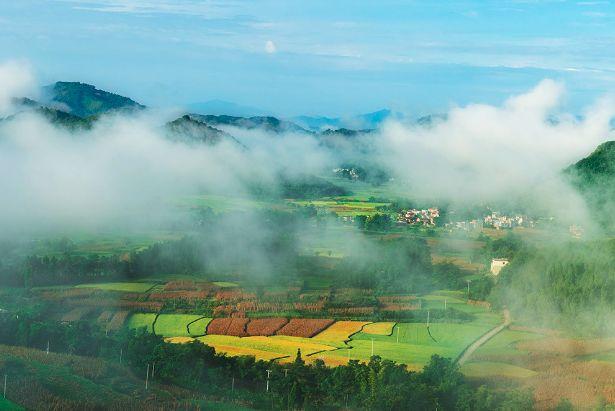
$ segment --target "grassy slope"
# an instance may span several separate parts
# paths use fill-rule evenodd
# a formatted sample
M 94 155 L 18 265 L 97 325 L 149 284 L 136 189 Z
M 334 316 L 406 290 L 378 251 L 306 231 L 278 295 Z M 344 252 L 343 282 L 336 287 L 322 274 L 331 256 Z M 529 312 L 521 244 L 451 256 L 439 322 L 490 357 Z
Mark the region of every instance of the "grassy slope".
M 143 408 L 146 402 L 157 402 L 162 408 L 171 407 L 174 403 L 172 395 L 156 386 L 145 393 L 143 380 L 136 378 L 129 369 L 118 364 L 98 359 L 64 354 L 51 353 L 47 355 L 44 351 L 20 347 L 0 346 L 0 372 L 8 374 L 7 398 L 13 403 L 28 409 L 45 409 L 51 406 L 60 409 L 98 409 L 113 408 L 118 409 Z M 0 402 L 0 409 L 5 409 L 5 403 Z

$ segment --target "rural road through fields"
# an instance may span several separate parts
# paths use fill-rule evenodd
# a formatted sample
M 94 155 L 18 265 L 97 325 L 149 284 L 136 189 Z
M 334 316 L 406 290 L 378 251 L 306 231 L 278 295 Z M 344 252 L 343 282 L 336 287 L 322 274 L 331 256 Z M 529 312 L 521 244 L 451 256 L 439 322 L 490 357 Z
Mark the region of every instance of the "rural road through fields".
M 477 349 L 508 326 L 510 325 L 511 321 L 510 317 L 510 313 L 508 309 L 504 309 L 503 313 L 504 317 L 503 323 L 484 334 L 465 349 L 465 350 L 458 359 L 457 361 L 459 365 L 463 365 L 471 356 Z

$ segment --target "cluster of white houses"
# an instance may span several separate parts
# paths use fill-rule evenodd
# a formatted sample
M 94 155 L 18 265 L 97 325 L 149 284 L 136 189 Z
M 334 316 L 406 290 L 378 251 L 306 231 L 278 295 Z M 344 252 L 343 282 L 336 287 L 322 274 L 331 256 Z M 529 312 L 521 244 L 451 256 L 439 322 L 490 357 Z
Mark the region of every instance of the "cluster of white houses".
M 419 209 L 411 209 L 403 212 L 398 215 L 397 222 L 401 224 L 417 225 L 430 226 L 435 226 L 436 222 L 434 221 L 441 215 L 438 208 Z

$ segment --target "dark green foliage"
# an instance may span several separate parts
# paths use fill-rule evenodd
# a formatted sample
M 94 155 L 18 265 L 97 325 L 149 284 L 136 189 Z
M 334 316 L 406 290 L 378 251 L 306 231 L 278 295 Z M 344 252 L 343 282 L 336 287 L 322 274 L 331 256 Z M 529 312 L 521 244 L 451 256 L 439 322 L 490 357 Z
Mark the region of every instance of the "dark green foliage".
M 492 258 L 502 258 L 511 259 L 521 250 L 523 243 L 519 236 L 510 232 L 505 237 L 489 241 L 486 247 L 487 260 L 488 264 Z
M 41 107 L 37 109 L 37 112 L 41 113 L 47 120 L 53 124 L 65 127 L 71 130 L 85 129 L 86 130 L 91 128 L 95 120 L 91 118 L 85 119 L 76 115 L 70 114 L 60 110 L 57 110 L 45 107 Z
M 304 176 L 291 179 L 285 177 L 281 177 L 280 188 L 282 198 L 303 199 L 312 199 L 326 197 L 333 197 L 349 195 L 351 193 L 344 188 L 336 185 L 323 179 L 313 176 Z
M 508 306 L 511 310 L 514 318 L 530 319 L 534 324 L 555 327 L 562 326 L 578 333 L 605 334 L 615 334 L 612 318 L 615 307 L 615 241 L 608 241 L 583 243 L 577 242 L 540 249 L 534 248 L 523 249 L 501 273 L 491 299 L 498 304 Z
M 473 300 L 479 300 L 483 301 L 487 299 L 491 292 L 495 284 L 494 279 L 490 275 L 487 275 L 471 281 L 470 288 L 470 293 L 469 298 Z
M 145 107 L 129 98 L 97 89 L 93 86 L 88 84 L 76 82 L 57 82 L 53 85 L 48 87 L 47 91 L 50 95 L 52 102 L 59 103 L 67 107 L 70 113 L 83 118 L 104 113 L 112 110 L 129 109 L 141 109 Z
M 344 284 L 361 288 L 376 288 L 381 291 L 404 292 L 410 292 L 414 293 L 433 289 L 434 283 L 430 251 L 424 239 L 402 238 L 373 244 L 373 248 L 367 253 L 361 253 L 345 258 L 338 268 L 338 277 L 344 279 Z M 377 255 L 377 260 L 372 256 Z
M 434 279 L 436 286 L 440 288 L 456 290 L 462 288 L 465 284 L 463 277 L 469 274 L 469 273 L 450 261 L 445 261 L 445 262 L 434 264 L 433 268 L 434 272 Z
M 377 213 L 369 216 L 361 215 L 355 216 L 355 223 L 357 227 L 363 230 L 370 231 L 387 231 L 393 228 L 394 223 L 392 219 L 389 214 Z

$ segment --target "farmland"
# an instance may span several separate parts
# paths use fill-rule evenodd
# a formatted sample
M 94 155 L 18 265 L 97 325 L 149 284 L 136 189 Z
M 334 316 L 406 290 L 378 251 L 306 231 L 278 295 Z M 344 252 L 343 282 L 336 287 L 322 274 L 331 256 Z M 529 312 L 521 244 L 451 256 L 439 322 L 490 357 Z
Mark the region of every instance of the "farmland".
M 166 337 L 173 336 L 188 336 L 195 335 L 194 332 L 198 333 L 201 328 L 207 326 L 203 322 L 210 320 L 199 315 L 173 314 L 160 314 L 156 320 L 154 329 L 154 333 Z M 190 331 L 187 329 L 190 323 Z
M 338 321 L 312 338 L 315 340 L 337 342 L 343 342 L 349 340 L 352 335 L 361 331 L 362 329 L 369 322 L 353 321 Z
M 350 198 L 339 197 L 341 198 L 337 198 L 324 200 L 302 201 L 294 201 L 291 203 L 301 206 L 312 206 L 316 208 L 332 212 L 342 217 L 361 215 L 372 215 L 378 212 L 377 207 L 387 206 L 389 203 L 363 201 Z
M 228 357 L 253 356 L 256 360 L 273 361 L 279 366 L 295 361 L 298 349 L 307 365 L 321 359 L 329 367 L 343 366 L 353 359 L 367 365 L 373 355 L 405 365 L 408 370 L 420 371 L 435 354 L 454 360 L 475 340 L 503 320 L 498 310 L 485 301 L 470 299 L 466 280 L 470 281 L 471 293 L 486 277 L 483 250 L 490 240 L 475 234 L 465 236 L 441 231 L 437 228 L 401 228 L 397 226 L 387 233 L 366 233 L 358 242 L 347 240 L 358 233 L 348 218 L 343 224 L 331 223 L 330 211 L 344 217 L 379 212 L 376 208 L 389 203 L 373 203 L 366 198 L 349 197 L 312 200 L 285 200 L 284 206 L 296 210 L 313 205 L 318 211 L 318 223 L 301 225 L 301 241 L 294 243 L 292 265 L 270 264 L 264 273 L 248 276 L 246 266 L 232 263 L 229 267 L 214 265 L 206 270 L 195 272 L 183 265 L 185 255 L 197 250 L 188 243 L 180 244 L 178 249 L 146 249 L 155 256 L 176 252 L 182 257 L 173 261 L 183 269 L 172 271 L 165 260 L 155 272 L 135 253 L 118 258 L 123 264 L 138 263 L 143 270 L 129 280 L 97 278 L 89 283 L 87 277 L 75 283 L 32 288 L 31 296 L 50 306 L 49 316 L 69 326 L 86 323 L 102 331 L 111 339 L 123 329 L 146 329 L 176 346 L 198 340 Z M 573 338 L 530 328 L 511 327 L 487 342 L 460 369 L 472 381 L 487 384 L 504 381 L 512 387 L 533 388 L 538 405 L 543 408 L 555 405 L 555 399 L 564 395 L 576 404 L 587 404 L 601 395 L 611 402 L 608 386 L 615 349 L 611 340 L 597 339 L 580 343 Z M 267 202 L 232 205 L 216 198 L 219 208 L 230 207 L 240 213 L 245 207 L 272 210 Z M 362 254 L 377 255 L 391 265 L 363 265 Z M 458 267 L 441 283 L 437 265 Z M 373 272 L 390 274 L 402 279 L 393 286 Z M 599 382 L 590 387 L 586 382 L 593 379 Z M 273 249 L 280 248 L 284 241 L 274 243 Z M 427 257 L 418 261 L 413 256 Z M 576 377 L 560 377 L 567 373 Z
M 554 407 L 558 403 L 560 398 L 566 398 L 576 406 L 582 407 L 598 403 L 600 398 L 612 403 L 615 399 L 612 388 L 615 381 L 615 362 L 607 357 L 603 360 L 594 358 L 602 353 L 610 353 L 615 349 L 613 339 L 585 340 L 557 337 L 554 330 L 522 328 L 524 330 L 505 330 L 488 342 L 476 352 L 472 360 L 461 368 L 467 375 L 480 381 L 487 381 L 494 378 L 507 381 L 511 384 L 532 389 L 538 408 L 543 409 Z
M 208 335 L 197 339 L 224 352 L 226 347 L 233 347 L 233 351 L 228 353 L 234 355 L 251 355 L 241 353 L 243 349 L 268 353 L 267 355 L 275 355 L 275 358 L 279 358 L 296 355 L 298 349 L 300 349 L 303 355 L 310 355 L 317 352 L 335 350 L 336 347 L 316 341 L 312 339 L 299 337 L 277 336 L 268 337 L 260 336 L 242 338 L 223 335 Z
M 291 358 L 299 348 L 309 361 L 319 357 L 330 365 L 344 364 L 349 358 L 367 362 L 373 354 L 418 368 L 428 362 L 433 353 L 453 359 L 476 338 L 501 321 L 500 316 L 483 306 L 469 305 L 465 299 L 463 291 L 437 291 L 422 295 L 394 294 L 371 297 L 369 289 L 341 288 L 332 293 L 330 279 L 321 284 L 306 283 L 311 287 L 302 293 L 295 286 L 277 286 L 258 293 L 255 289 L 237 282 L 220 281 L 210 282 L 186 279 L 169 280 L 165 283 L 143 282 L 109 283 L 94 284 L 90 287 L 80 286 L 40 290 L 41 296 L 65 302 L 61 306 L 70 306 L 77 301 L 81 304 L 62 315 L 65 321 L 77 321 L 84 318 L 94 318 L 108 331 L 116 331 L 122 326 L 132 329 L 142 328 L 178 343 L 190 341 L 194 337 L 230 355 L 255 355 L 257 359 Z M 405 313 L 420 321 L 374 321 L 370 319 L 379 309 L 386 315 Z M 427 311 L 432 312 L 431 337 L 425 327 Z M 319 314 L 330 313 L 330 318 L 313 318 L 313 314 Z M 448 320 L 452 320 L 461 315 L 469 317 L 462 322 Z M 184 309 L 180 311 L 173 308 L 179 302 Z M 326 308 L 329 301 L 337 305 Z M 81 298 L 81 293 L 86 293 L 86 299 Z
M 141 282 L 115 282 L 111 283 L 104 283 L 82 284 L 75 286 L 77 288 L 92 288 L 100 290 L 109 291 L 132 292 L 142 293 L 147 291 L 156 285 L 155 283 Z
M 376 323 L 370 323 L 364 326 L 362 330 L 363 334 L 377 335 L 381 335 L 385 336 L 392 335 L 395 324 L 394 322 L 378 322 Z

